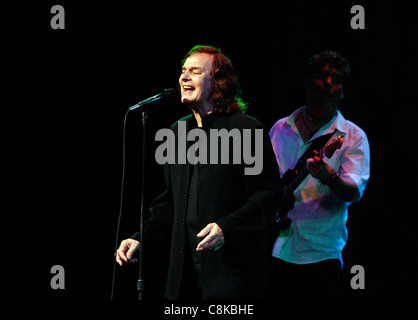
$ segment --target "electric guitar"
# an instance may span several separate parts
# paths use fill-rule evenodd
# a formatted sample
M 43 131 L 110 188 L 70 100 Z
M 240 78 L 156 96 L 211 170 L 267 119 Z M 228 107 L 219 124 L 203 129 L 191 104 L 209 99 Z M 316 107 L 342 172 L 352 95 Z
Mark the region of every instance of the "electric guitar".
M 291 219 L 287 217 L 288 212 L 293 208 L 294 200 L 293 192 L 300 184 L 306 177 L 309 173 L 305 164 L 304 164 L 300 170 L 297 170 L 292 168 L 287 171 L 284 175 L 282 179 L 284 185 L 283 192 L 283 199 L 282 206 L 276 214 L 276 220 L 278 225 L 275 227 L 279 230 L 285 230 L 289 227 L 291 223 Z M 327 158 L 331 158 L 335 151 L 341 148 L 343 142 L 344 134 L 342 134 L 325 145 L 319 152 L 318 156 L 321 160 L 325 155 Z

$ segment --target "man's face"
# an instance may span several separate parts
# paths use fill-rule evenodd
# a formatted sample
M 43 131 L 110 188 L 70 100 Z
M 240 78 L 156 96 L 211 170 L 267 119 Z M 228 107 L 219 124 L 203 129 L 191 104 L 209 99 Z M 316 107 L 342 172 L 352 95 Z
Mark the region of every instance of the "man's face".
M 310 82 L 308 86 L 308 93 L 309 97 L 314 104 L 319 107 L 336 107 L 343 95 L 343 76 L 340 71 L 337 70 L 330 65 L 326 64 L 321 68 L 315 71 L 312 76 Z
M 201 106 L 205 106 L 206 104 L 211 103 L 211 98 L 213 90 L 213 83 L 211 74 L 213 58 L 210 54 L 204 53 L 195 53 L 187 58 L 182 68 L 182 73 L 179 79 L 179 81 L 181 92 L 181 102 L 195 108 Z

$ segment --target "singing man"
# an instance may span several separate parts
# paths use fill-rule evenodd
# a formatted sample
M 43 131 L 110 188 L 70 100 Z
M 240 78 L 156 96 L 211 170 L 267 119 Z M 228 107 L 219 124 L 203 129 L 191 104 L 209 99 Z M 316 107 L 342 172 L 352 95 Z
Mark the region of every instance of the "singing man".
M 144 248 L 155 239 L 165 237 L 171 244 L 168 275 L 165 294 L 166 299 L 230 299 L 257 298 L 261 296 L 266 288 L 268 263 L 271 254 L 268 231 L 279 205 L 281 183 L 279 171 L 268 134 L 263 126 L 256 120 L 244 114 L 245 105 L 242 101 L 239 83 L 230 60 L 217 48 L 209 46 L 196 46 L 188 52 L 183 61 L 179 82 L 182 103 L 191 109 L 192 114 L 180 120 L 171 127 L 177 141 L 179 122 L 189 132 L 195 128 L 200 128 L 207 133 L 207 142 L 210 146 L 210 129 L 231 131 L 237 128 L 242 135 L 245 130 L 252 132 L 253 139 L 241 139 L 241 143 L 251 144 L 242 147 L 254 149 L 255 130 L 261 129 L 263 133 L 262 146 L 262 170 L 257 174 L 245 174 L 246 160 L 234 161 L 234 149 L 232 144 L 229 145 L 229 163 L 222 163 L 222 148 L 216 150 L 219 160 L 205 163 L 167 163 L 163 166 L 166 191 L 151 203 L 150 212 L 152 216 L 144 223 Z M 117 251 L 116 260 L 120 264 L 136 262 L 135 254 L 140 245 L 138 232 L 133 238 L 124 240 Z M 187 151 L 192 142 L 188 141 Z M 208 153 L 216 151 L 208 149 Z

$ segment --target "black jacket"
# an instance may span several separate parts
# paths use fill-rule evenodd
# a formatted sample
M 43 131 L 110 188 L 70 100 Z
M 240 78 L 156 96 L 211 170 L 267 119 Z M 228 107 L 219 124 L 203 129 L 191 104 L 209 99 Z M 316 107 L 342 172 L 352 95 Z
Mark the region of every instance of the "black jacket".
M 268 242 L 269 230 L 280 202 L 280 191 L 281 185 L 279 171 L 266 129 L 255 119 L 241 113 L 225 115 L 214 112 L 203 118 L 203 128 L 207 134 L 209 147 L 210 129 L 239 129 L 242 137 L 242 129 L 252 129 L 252 155 L 254 155 L 254 129 L 263 129 L 263 171 L 258 175 L 244 175 L 245 162 L 242 158 L 241 164 L 232 164 L 232 143 L 229 144 L 230 160 L 228 164 L 210 164 L 210 151 L 208 146 L 208 164 L 197 164 L 199 171 L 197 186 L 197 204 L 200 229 L 213 222 L 219 225 L 224 235 L 225 245 L 217 251 L 207 250 L 202 252 L 201 261 L 202 295 L 203 299 L 219 299 L 239 297 L 258 297 L 265 288 L 267 277 L 267 264 L 271 248 Z M 185 263 L 186 229 L 185 223 L 187 208 L 190 177 L 190 164 L 164 164 L 164 177 L 167 188 L 165 192 L 153 201 L 150 208 L 151 216 L 144 224 L 144 244 L 171 233 L 171 247 L 167 282 L 165 295 L 167 299 L 177 299 L 179 292 Z M 187 131 L 196 126 L 196 120 L 192 114 L 178 121 L 186 121 Z M 176 137 L 176 153 L 177 149 L 178 122 L 171 127 Z M 133 237 L 138 239 L 138 233 Z M 221 157 L 220 151 L 217 157 Z

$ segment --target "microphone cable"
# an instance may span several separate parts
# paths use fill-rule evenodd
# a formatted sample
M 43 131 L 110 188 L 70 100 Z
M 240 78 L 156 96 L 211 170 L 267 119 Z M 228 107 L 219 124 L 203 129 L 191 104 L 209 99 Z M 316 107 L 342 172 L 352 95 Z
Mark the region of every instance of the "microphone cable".
M 126 161 L 126 128 L 127 116 L 130 110 L 129 108 L 125 113 L 123 125 L 122 149 L 122 173 L 120 193 L 119 215 L 118 216 L 117 227 L 115 241 L 115 245 L 113 267 L 112 282 L 111 291 L 111 295 L 110 299 L 113 300 L 114 296 L 115 283 L 116 267 L 116 254 L 118 247 L 119 239 L 119 235 L 121 219 L 123 207 L 123 203 L 124 183 L 125 179 Z

